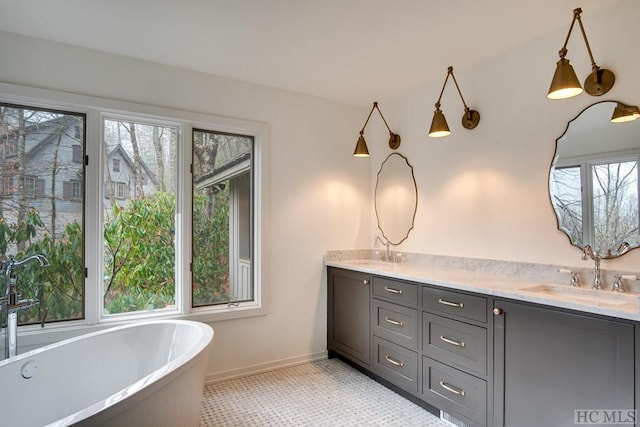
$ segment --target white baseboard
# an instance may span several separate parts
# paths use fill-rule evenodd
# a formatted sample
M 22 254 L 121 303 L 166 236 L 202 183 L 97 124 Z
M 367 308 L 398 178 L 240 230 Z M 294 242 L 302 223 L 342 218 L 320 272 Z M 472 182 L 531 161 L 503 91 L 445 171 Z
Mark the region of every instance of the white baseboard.
M 257 374 L 287 367 L 294 366 L 319 360 L 327 359 L 327 350 L 324 351 L 278 360 L 226 371 L 208 374 L 205 379 L 205 383 L 211 383 Z

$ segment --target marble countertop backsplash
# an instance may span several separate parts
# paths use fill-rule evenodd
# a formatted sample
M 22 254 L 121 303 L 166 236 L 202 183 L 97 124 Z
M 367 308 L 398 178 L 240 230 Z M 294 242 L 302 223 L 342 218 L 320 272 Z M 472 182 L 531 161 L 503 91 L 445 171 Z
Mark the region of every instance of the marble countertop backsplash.
M 342 250 L 329 251 L 324 258 L 325 265 L 350 269 L 383 276 L 498 296 L 633 320 L 640 320 L 640 281 L 628 279 L 624 280 L 625 293 L 615 293 L 610 290 L 616 273 L 637 277 L 640 273 L 602 270 L 602 275 L 605 288 L 597 291 L 591 289 L 594 276 L 592 262 L 585 262 L 585 268 L 517 262 L 398 252 L 393 253 L 398 262 L 382 262 L 386 255 L 384 250 L 360 249 L 362 250 Z M 579 279 L 579 287 L 570 287 L 571 274 L 559 270 L 576 272 Z

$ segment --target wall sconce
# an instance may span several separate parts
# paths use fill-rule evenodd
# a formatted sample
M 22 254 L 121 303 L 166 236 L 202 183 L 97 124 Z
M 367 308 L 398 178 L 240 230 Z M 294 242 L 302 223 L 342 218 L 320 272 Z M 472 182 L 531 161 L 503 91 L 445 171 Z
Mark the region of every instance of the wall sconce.
M 368 157 L 369 153 L 363 133 L 373 112 L 373 111 L 377 109 L 389 132 L 389 147 L 394 150 L 400 147 L 401 139 L 400 135 L 393 133 L 390 129 L 387 123 L 378 106 L 378 102 L 374 102 L 371 110 L 368 117 L 365 122 L 364 127 L 359 131 L 359 136 L 353 155 L 355 157 Z
M 589 95 L 598 96 L 605 94 L 613 87 L 615 80 L 615 75 L 610 70 L 602 69 L 596 65 L 581 19 L 582 8 L 577 8 L 573 10 L 574 16 L 568 33 L 563 46 L 559 53 L 560 59 L 557 63 L 557 66 L 547 96 L 550 99 L 563 99 L 578 95 L 583 92 L 582 87 L 573 68 L 565 57 L 567 53 L 567 44 L 576 20 L 578 21 L 587 49 L 592 65 L 592 73 L 585 79 L 584 88 Z
M 636 120 L 640 118 L 640 109 L 636 106 L 631 106 L 618 102 L 614 110 L 610 121 L 613 123 L 620 123 L 632 121 Z
M 444 84 L 439 97 L 435 105 L 436 109 L 433 117 L 428 136 L 431 137 L 443 137 L 451 134 L 450 130 L 448 126 L 444 115 L 440 109 L 440 102 L 449 77 L 450 75 L 452 77 L 463 104 L 464 106 L 464 114 L 462 118 L 462 124 L 465 129 L 473 129 L 478 125 L 480 118 L 478 111 L 469 109 L 465 102 L 458 84 L 453 72 L 453 67 L 449 65 Z

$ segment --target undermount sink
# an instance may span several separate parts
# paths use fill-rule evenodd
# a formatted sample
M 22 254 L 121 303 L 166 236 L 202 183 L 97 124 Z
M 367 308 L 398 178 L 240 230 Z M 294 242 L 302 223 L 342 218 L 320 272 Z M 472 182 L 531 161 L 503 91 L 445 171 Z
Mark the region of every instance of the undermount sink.
M 352 260 L 348 261 L 348 263 L 356 266 L 377 267 L 387 267 L 399 265 L 396 263 L 390 262 L 377 260 L 367 259 L 359 259 L 357 260 Z
M 596 290 L 589 288 L 583 288 L 555 285 L 544 284 L 529 287 L 521 288 L 520 291 L 546 298 L 561 300 L 570 303 L 623 310 L 629 311 L 638 312 L 640 295 L 633 293 L 624 293 L 612 292 L 609 290 Z

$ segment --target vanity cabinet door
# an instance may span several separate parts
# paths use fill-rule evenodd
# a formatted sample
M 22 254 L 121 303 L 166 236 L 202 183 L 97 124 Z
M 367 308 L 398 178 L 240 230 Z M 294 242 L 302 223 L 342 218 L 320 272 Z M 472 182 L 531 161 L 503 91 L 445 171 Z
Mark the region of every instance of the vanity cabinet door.
M 494 407 L 495 425 L 500 426 L 536 427 L 543 426 L 574 426 L 576 421 L 586 421 L 587 412 L 580 412 L 577 416 L 575 410 L 608 410 L 609 417 L 627 413 L 614 414 L 612 410 L 634 409 L 634 328 L 632 324 L 537 306 L 497 300 L 494 305 L 494 329 L 495 389 Z M 588 412 L 591 420 L 606 421 L 604 412 Z
M 328 274 L 328 345 L 330 353 L 334 351 L 361 365 L 369 366 L 371 357 L 370 324 L 370 310 L 371 276 L 368 274 L 338 269 L 330 268 Z

